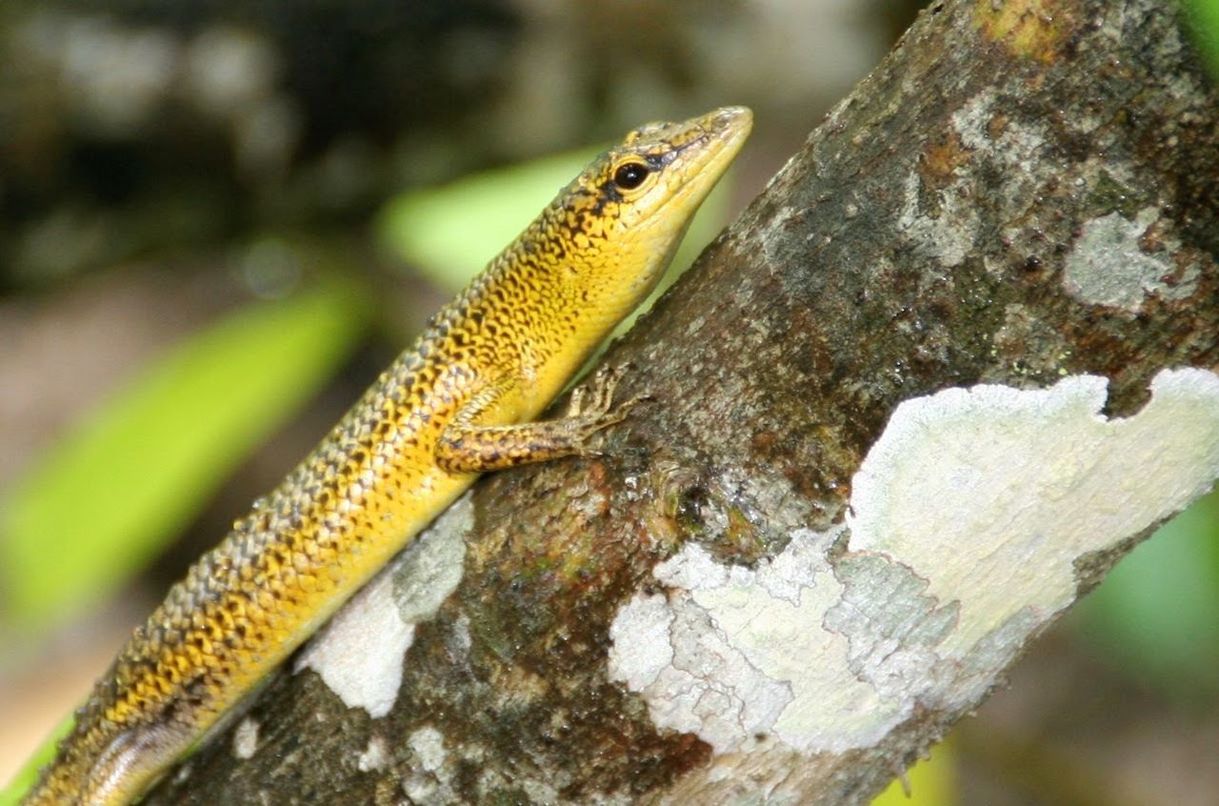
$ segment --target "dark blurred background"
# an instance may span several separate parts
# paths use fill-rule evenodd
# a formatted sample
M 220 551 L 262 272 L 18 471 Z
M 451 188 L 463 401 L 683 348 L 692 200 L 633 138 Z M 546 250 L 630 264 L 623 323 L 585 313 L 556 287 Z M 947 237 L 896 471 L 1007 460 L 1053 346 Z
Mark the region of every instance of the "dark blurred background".
M 479 240 L 488 195 L 514 201 L 529 160 L 609 141 L 648 119 L 685 117 L 723 104 L 746 104 L 756 111 L 755 132 L 705 230 L 706 238 L 754 196 L 825 114 L 889 49 L 921 5 L 903 0 L 414 0 L 195 0 L 7 0 L 0 8 L 0 781 L 7 781 L 47 732 L 80 700 L 126 635 L 197 555 L 301 457 L 465 276 L 402 247 L 393 210 L 448 198 L 447 238 Z M 914 788 L 925 803 L 1213 803 L 1219 788 L 1219 562 L 1213 497 L 1131 557 L 1086 605 L 1034 648 L 1005 690 L 957 732 Z M 491 179 L 465 195 L 443 196 L 446 184 L 489 170 Z

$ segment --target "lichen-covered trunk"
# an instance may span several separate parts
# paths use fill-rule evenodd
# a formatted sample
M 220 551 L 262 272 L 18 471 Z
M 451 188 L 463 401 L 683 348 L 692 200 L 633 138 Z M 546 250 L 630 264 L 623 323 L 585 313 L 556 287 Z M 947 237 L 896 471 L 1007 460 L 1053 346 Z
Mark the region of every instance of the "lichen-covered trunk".
M 716 801 L 760 797 L 793 802 L 863 802 L 982 700 L 1024 648 L 1142 535 L 1215 483 L 1219 467 L 1219 100 L 1188 45 L 1175 0 L 959 0 L 933 4 L 880 68 L 831 114 L 749 210 L 606 360 L 635 364 L 623 391 L 656 396 L 605 439 L 604 455 L 500 474 L 484 481 L 333 621 L 233 727 L 204 748 L 150 798 L 150 802 L 331 802 Z

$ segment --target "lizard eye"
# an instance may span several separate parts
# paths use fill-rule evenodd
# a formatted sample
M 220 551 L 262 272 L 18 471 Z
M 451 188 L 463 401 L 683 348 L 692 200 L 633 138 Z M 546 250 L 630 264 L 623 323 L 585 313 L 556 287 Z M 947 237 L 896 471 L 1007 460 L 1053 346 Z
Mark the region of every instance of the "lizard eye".
M 625 190 L 631 190 L 640 186 L 649 174 L 649 168 L 640 162 L 628 162 L 618 167 L 615 171 L 613 179 L 615 185 L 619 188 Z

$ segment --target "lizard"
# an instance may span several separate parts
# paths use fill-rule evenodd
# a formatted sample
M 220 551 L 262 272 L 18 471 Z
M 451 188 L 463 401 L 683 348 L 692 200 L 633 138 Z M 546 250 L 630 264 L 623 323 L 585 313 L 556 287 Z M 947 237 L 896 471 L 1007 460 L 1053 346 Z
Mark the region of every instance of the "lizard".
M 739 152 L 752 127 L 752 113 L 745 107 L 724 107 L 683 122 L 644 124 L 590 163 L 457 298 L 434 315 L 417 341 L 391 364 L 311 453 L 269 494 L 258 500 L 218 545 L 197 561 L 129 640 L 76 715 L 74 725 L 22 803 L 28 806 L 111 806 L 132 802 L 250 697 L 252 691 L 354 593 L 474 482 L 479 474 L 592 451 L 593 436 L 624 419 L 640 398 L 612 404 L 621 367 L 595 373 L 590 386 L 577 387 L 565 417 L 535 422 L 605 337 L 656 285 L 697 208 Z

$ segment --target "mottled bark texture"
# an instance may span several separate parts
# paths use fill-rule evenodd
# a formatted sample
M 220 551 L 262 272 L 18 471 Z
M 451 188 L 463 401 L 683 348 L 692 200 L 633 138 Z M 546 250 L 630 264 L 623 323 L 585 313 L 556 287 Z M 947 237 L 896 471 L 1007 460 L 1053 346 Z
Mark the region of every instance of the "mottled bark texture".
M 158 788 L 152 803 L 717 801 L 741 797 L 808 802 L 864 802 L 981 701 L 1032 638 L 1154 526 L 1214 481 L 1214 370 L 1219 361 L 1219 103 L 1187 41 L 1174 0 L 955 0 L 933 4 L 875 73 L 842 102 L 749 209 L 606 360 L 635 364 L 623 391 L 656 396 L 605 438 L 604 455 L 494 475 L 444 520 L 345 615 L 346 645 L 333 634 L 315 643 L 306 668 L 281 672 L 243 718 Z M 956 463 L 932 502 L 920 486 L 941 460 Z M 953 457 L 922 439 L 964 427 Z M 919 399 L 920 407 L 899 439 L 899 403 Z M 984 383 L 990 392 L 935 393 Z M 1184 420 L 1186 442 L 1166 441 Z M 974 454 L 999 457 L 979 469 Z

